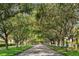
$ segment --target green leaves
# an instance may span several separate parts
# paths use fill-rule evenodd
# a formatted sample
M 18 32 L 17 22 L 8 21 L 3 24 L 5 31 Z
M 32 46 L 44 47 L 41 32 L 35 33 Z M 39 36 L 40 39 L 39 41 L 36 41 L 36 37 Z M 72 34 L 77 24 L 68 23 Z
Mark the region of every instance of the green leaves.
M 63 40 L 61 39 L 65 40 L 63 38 L 70 35 L 71 33 L 72 35 L 72 29 L 73 29 L 76 22 L 78 18 L 77 19 L 78 15 L 75 14 L 75 10 L 78 9 L 78 4 L 0 4 L 0 12 L 1 10 L 0 15 L 0 31 L 2 32 L 6 31 L 5 33 L 9 34 L 13 36 L 14 36 L 14 40 L 16 37 L 16 40 L 20 40 L 18 41 L 23 40 L 28 38 L 32 38 L 30 39 L 33 40 L 37 39 L 37 40 L 46 38 L 51 39 L 53 40 L 54 38 L 56 42 L 57 38 L 59 40 Z M 13 34 L 10 34 L 11 33 Z

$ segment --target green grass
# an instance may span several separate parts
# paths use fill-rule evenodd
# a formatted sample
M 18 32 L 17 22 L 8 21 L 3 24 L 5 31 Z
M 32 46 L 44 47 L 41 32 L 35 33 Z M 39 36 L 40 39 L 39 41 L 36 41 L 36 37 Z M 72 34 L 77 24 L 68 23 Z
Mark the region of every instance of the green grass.
M 73 51 L 75 50 L 68 51 L 67 52 L 65 47 L 59 47 L 53 46 L 49 46 L 50 49 L 51 47 L 51 49 L 56 51 L 61 54 L 65 56 L 79 56 L 79 51 Z
M 20 47 L 18 48 L 14 47 L 10 48 L 7 50 L 5 49 L 0 51 L 0 56 L 13 56 L 18 54 L 24 51 L 25 50 L 26 50 L 32 47 L 33 46 L 28 45 L 26 46 Z
M 79 51 L 71 51 L 64 53 L 64 55 L 69 56 L 79 56 Z

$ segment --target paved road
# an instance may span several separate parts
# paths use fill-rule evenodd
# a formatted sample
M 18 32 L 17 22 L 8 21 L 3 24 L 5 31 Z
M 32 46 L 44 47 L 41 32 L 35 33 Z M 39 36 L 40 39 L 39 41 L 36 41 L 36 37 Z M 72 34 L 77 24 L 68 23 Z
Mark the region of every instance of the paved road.
M 46 46 L 41 44 L 37 45 L 36 45 L 31 48 L 32 49 L 27 50 L 20 54 L 17 55 L 19 56 L 61 56 L 63 55 L 59 54 L 56 52 L 50 49 Z

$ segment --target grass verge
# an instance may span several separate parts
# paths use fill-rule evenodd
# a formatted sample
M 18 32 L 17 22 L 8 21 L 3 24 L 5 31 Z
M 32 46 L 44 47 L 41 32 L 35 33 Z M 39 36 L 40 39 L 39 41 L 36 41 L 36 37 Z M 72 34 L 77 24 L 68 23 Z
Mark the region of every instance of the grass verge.
M 75 51 L 71 50 L 72 51 L 66 51 L 66 48 L 65 47 L 61 47 L 51 46 L 47 46 L 50 48 L 53 50 L 54 50 L 61 54 L 65 56 L 79 56 L 79 51 Z
M 13 56 L 18 54 L 24 51 L 25 50 L 26 50 L 32 47 L 31 45 L 26 45 L 28 46 L 18 47 L 19 48 L 14 47 L 7 49 L 9 50 L 4 49 L 0 51 L 0 56 Z

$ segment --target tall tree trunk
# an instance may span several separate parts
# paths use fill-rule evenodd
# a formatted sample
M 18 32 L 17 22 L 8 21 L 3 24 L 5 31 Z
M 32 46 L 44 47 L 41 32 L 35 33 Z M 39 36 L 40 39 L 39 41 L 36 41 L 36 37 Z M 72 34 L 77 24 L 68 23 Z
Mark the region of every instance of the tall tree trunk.
M 18 41 L 16 39 L 16 48 L 20 47 L 18 45 Z
M 58 46 L 60 46 L 60 39 L 58 39 Z
M 51 44 L 52 46 L 52 41 L 50 42 Z
M 5 46 L 8 51 L 8 36 L 6 34 L 5 39 Z
M 74 41 L 73 37 L 72 36 L 72 51 L 74 47 L 73 43 Z
M 62 38 L 62 47 L 64 47 L 64 38 Z
M 66 51 L 68 51 L 68 42 L 66 40 Z
M 76 37 L 76 43 L 75 50 L 77 50 L 78 46 L 78 39 Z
M 17 42 L 16 44 L 16 48 L 18 48 L 19 47 Z
M 53 44 L 55 44 L 55 39 L 53 39 Z

